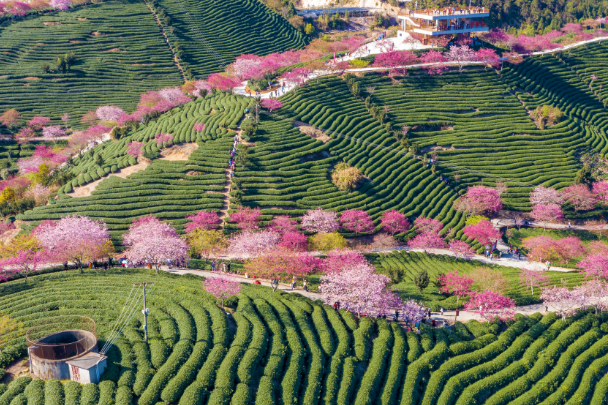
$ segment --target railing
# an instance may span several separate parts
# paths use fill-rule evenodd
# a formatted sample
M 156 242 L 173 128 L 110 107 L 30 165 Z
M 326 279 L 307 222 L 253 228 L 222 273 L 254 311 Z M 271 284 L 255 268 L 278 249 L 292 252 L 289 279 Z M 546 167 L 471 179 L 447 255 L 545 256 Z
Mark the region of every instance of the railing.
M 26 333 L 26 340 L 30 354 L 45 360 L 63 360 L 81 355 L 93 349 L 97 345 L 97 340 L 95 323 L 90 317 L 75 316 L 62 316 L 45 319 L 29 329 Z

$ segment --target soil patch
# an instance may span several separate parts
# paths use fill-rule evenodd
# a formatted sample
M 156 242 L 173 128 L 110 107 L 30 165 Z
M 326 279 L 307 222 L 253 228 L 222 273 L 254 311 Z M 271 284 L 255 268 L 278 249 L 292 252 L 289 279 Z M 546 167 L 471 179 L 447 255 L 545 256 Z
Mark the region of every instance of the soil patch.
M 179 144 L 163 150 L 161 153 L 161 160 L 176 161 L 187 161 L 194 150 L 198 149 L 198 143 L 185 143 L 183 144 Z
M 15 379 L 19 377 L 26 376 L 30 375 L 29 370 L 29 359 L 25 358 L 24 359 L 14 360 L 6 369 L 6 375 L 1 382 L 6 384 Z
M 59 22 L 43 22 L 43 24 L 48 26 L 53 25 L 61 25 L 61 23 Z
M 30 77 L 26 77 L 25 80 L 40 80 L 40 78 L 39 77 L 35 77 L 29 76 Z
M 100 33 L 100 32 L 95 31 L 90 33 L 92 34 L 90 35 L 97 36 L 102 36 L 106 35 L 104 33 Z
M 322 131 L 314 127 L 307 124 L 301 123 L 294 123 L 294 126 L 301 132 L 313 138 L 321 141 L 324 143 L 328 142 L 332 138 L 326 134 Z
M 71 40 L 68 42 L 72 43 L 76 43 L 85 42 L 84 40 Z
M 106 51 L 111 52 L 123 52 L 123 51 L 122 51 L 118 48 L 113 48 Z M 124 51 L 124 53 L 125 52 L 127 51 Z
M 0 79 L 3 79 L 8 77 L 8 75 L 2 75 L 1 77 L 0 75 Z
M 115 173 L 111 173 L 107 176 L 83 186 L 75 188 L 73 192 L 68 194 L 73 197 L 86 197 L 91 195 L 92 191 L 94 191 L 99 183 L 108 178 L 112 176 L 117 176 L 123 178 L 125 178 L 131 174 L 135 173 L 146 168 L 150 164 L 147 162 L 141 162 L 137 164 L 123 169 L 121 169 Z
M 80 21 L 87 21 L 87 18 L 79 17 L 77 17 L 77 20 Z
M 16 237 L 21 230 L 19 227 L 14 228 L 16 229 L 12 229 L 2 234 L 0 238 L 0 242 L 3 244 L 7 243 Z
M 423 154 L 426 153 L 433 151 L 440 151 L 455 150 L 457 149 L 453 146 L 449 147 L 437 146 L 431 146 L 433 147 L 428 147 L 422 148 L 420 152 Z

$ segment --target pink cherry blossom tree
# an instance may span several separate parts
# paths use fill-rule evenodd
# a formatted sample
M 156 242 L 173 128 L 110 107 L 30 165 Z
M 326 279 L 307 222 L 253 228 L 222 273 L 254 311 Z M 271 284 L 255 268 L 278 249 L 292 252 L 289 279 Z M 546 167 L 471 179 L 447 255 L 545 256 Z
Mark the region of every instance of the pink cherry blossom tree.
M 327 257 L 323 261 L 321 268 L 322 271 L 327 274 L 331 274 L 340 273 L 343 269 L 367 263 L 365 257 L 360 253 L 343 249 L 338 249 L 328 253 Z
M 608 205 L 608 181 L 600 181 L 602 182 L 597 182 L 593 184 L 592 191 L 596 199 L 605 205 Z
M 425 249 L 423 250 L 438 248 L 445 248 L 446 243 L 440 235 L 439 233 L 443 227 L 443 224 L 439 221 L 434 219 L 423 217 L 418 217 L 414 222 L 418 234 L 412 239 L 408 243 L 410 247 L 414 248 Z
M 596 315 L 601 311 L 605 309 L 607 304 L 608 290 L 608 284 L 605 280 L 593 279 L 579 286 L 575 287 L 575 289 L 578 295 L 585 300 L 584 304 L 594 307 Z
M 212 86 L 207 82 L 203 80 L 198 80 L 194 82 L 194 91 L 191 93 L 197 98 L 203 97 L 206 95 L 211 93 L 212 91 Z
M 0 268 L 6 271 L 8 269 L 9 271 L 17 269 L 17 271 L 24 275 L 26 283 L 29 274 L 36 271 L 40 266 L 49 261 L 49 257 L 46 251 L 38 249 L 29 248 L 20 250 L 14 255 L 4 259 L 0 260 Z
M 347 230 L 355 233 L 355 234 L 372 232 L 374 228 L 374 225 L 369 214 L 362 210 L 356 210 L 350 209 L 343 212 L 339 220 L 342 227 Z
M 101 106 L 96 109 L 96 115 L 99 120 L 103 122 L 113 122 L 118 120 L 124 112 L 121 108 L 116 106 L 107 105 L 105 106 Z
M 166 143 L 170 144 L 174 138 L 173 135 L 165 133 L 158 133 L 155 138 L 156 143 L 158 147 L 159 147 Z
M 426 309 L 424 305 L 414 300 L 408 300 L 403 302 L 401 309 L 400 309 L 403 315 L 403 319 L 407 319 L 415 324 L 416 323 L 422 321 L 426 315 Z
M 40 224 L 33 232 L 34 236 L 38 239 L 43 247 L 54 260 L 58 260 L 63 262 L 72 261 L 79 267 L 81 274 L 84 262 L 96 260 L 106 256 L 113 251 L 112 243 L 109 238 L 109 233 L 105 224 L 101 221 L 94 221 L 85 216 L 67 216 L 56 222 L 47 221 Z
M 0 116 L 0 123 L 7 127 L 12 127 L 17 126 L 21 118 L 21 114 L 16 110 L 14 109 L 10 109 L 6 111 L 1 115 Z
M 465 310 L 475 313 L 486 319 L 488 322 L 496 319 L 505 320 L 513 319 L 515 314 L 515 301 L 512 299 L 491 291 L 487 291 L 483 292 L 470 292 L 470 300 L 465 305 Z
M 480 48 L 475 54 L 474 58 L 476 61 L 483 62 L 487 67 L 496 68 L 500 67 L 501 63 L 500 58 L 496 53 L 494 49 L 486 48 Z
M 186 233 L 190 233 L 196 229 L 200 228 L 204 230 L 208 230 L 217 229 L 222 222 L 218 215 L 216 211 L 201 211 L 193 215 L 186 216 L 186 220 L 192 221 L 185 225 L 185 229 Z
M 580 299 L 580 295 L 573 291 L 565 287 L 552 286 L 554 287 L 543 289 L 540 297 L 543 301 L 543 305 L 547 308 L 552 307 L 558 315 L 561 316 L 563 321 L 565 321 L 567 317 L 572 315 L 575 313 L 575 309 L 579 307 Z
M 42 130 L 42 134 L 44 138 L 54 138 L 66 136 L 66 133 L 64 129 L 57 125 L 58 126 L 48 126 L 43 128 Z
M 532 211 L 530 215 L 533 219 L 537 221 L 542 222 L 554 223 L 563 221 L 565 219 L 562 210 L 560 206 L 556 204 L 537 204 L 532 207 Z
M 169 88 L 164 88 L 158 91 L 159 96 L 166 102 L 170 103 L 171 108 L 188 103 L 193 100 L 183 93 L 179 87 L 167 87 Z
M 463 298 L 471 292 L 471 288 L 474 282 L 471 278 L 458 274 L 458 270 L 447 273 L 437 277 L 437 281 L 441 284 L 440 292 L 447 293 L 451 293 L 457 297 L 457 304 L 460 297 L 464 297 Z
M 459 68 L 459 71 L 462 71 L 463 66 L 468 62 L 475 60 L 476 55 L 474 50 L 467 45 L 460 46 L 451 46 L 449 51 L 445 55 L 451 63 L 452 62 L 458 64 Z
M 403 75 L 407 75 L 407 66 L 414 64 L 418 61 L 418 57 L 413 53 L 409 51 L 392 51 L 390 52 L 382 53 L 377 55 L 374 62 L 374 66 L 381 67 L 394 68 L 401 67 L 403 70 Z
M 273 111 L 278 109 L 282 107 L 283 105 L 280 99 L 270 98 L 268 99 L 263 99 L 261 102 L 262 106 L 270 111 Z
M 444 64 L 449 60 L 442 53 L 434 50 L 430 50 L 426 53 L 420 57 L 420 62 L 428 65 L 423 67 L 429 75 L 441 75 L 448 67 Z
M 449 242 L 449 250 L 456 256 L 468 260 L 472 258 L 474 253 L 472 248 L 466 242 L 458 240 L 453 240 Z
M 34 116 L 29 122 L 28 120 L 27 126 L 36 131 L 40 130 L 51 121 L 48 117 L 38 116 Z
M 217 73 L 210 75 L 207 79 L 208 84 L 215 88 L 219 90 L 232 92 L 233 89 L 241 84 L 241 81 L 236 77 L 230 76 L 223 73 Z
M 204 131 L 205 127 L 205 124 L 203 123 L 195 123 L 193 129 L 198 132 L 200 132 Z
M 133 222 L 127 233 L 123 235 L 123 243 L 127 248 L 126 257 L 132 262 L 139 265 L 146 264 L 151 264 L 155 266 L 157 274 L 162 264 L 170 261 L 177 264 L 182 264 L 186 262 L 188 251 L 188 245 L 169 224 L 162 222 L 156 217 L 150 216 L 141 218 Z
M 287 216 L 283 215 L 284 216 L 277 216 L 273 218 L 270 224 L 270 229 L 281 234 L 288 232 L 297 232 L 297 226 L 296 228 L 297 221 Z
M 585 253 L 585 249 L 580 240 L 573 236 L 568 237 L 561 239 L 553 239 L 544 235 L 534 237 L 530 237 L 523 240 L 524 247 L 529 250 L 528 258 L 535 261 L 544 262 L 550 262 L 549 267 L 552 262 L 561 263 L 567 263 L 571 260 Z
M 236 223 L 237 227 L 244 231 L 251 231 L 259 227 L 259 220 L 262 213 L 259 207 L 254 209 L 247 207 L 242 207 L 232 214 L 230 218 L 230 222 Z
M 136 141 L 132 141 L 127 144 L 127 148 L 126 153 L 133 157 L 138 157 L 143 154 L 144 149 L 145 145 L 144 143 Z
M 585 211 L 592 210 L 597 202 L 596 198 L 586 185 L 582 184 L 578 184 L 567 187 L 561 193 L 565 201 L 571 205 L 576 211 Z
M 64 127 L 67 129 L 70 117 L 70 114 L 68 113 L 64 113 L 61 117 L 62 122 L 64 123 Z
M 294 276 L 298 278 L 303 277 L 318 270 L 321 261 L 318 257 L 312 256 L 302 253 L 295 252 L 289 249 L 281 248 L 266 251 L 245 265 L 244 270 L 249 274 L 255 277 L 259 277 L 269 279 L 277 278 L 286 281 L 293 278 Z
M 230 254 L 240 257 L 254 257 L 258 256 L 264 252 L 275 248 L 278 244 L 280 240 L 280 234 L 276 232 L 268 230 L 256 232 L 246 230 L 232 237 L 229 242 L 229 246 L 228 250 Z
M 308 77 L 309 73 L 310 73 L 308 69 L 302 67 L 300 68 L 296 68 L 288 72 L 286 72 L 282 75 L 282 79 L 289 83 L 291 83 L 296 86 L 301 86 L 305 81 Z
M 392 235 L 405 232 L 409 229 L 409 222 L 405 215 L 395 210 L 384 212 L 381 216 L 382 229 L 388 233 Z
M 490 222 L 484 219 L 478 222 L 477 224 L 465 226 L 463 229 L 463 233 L 470 239 L 476 239 L 480 244 L 485 245 L 497 240 L 501 238 L 501 232 L 494 228 Z
M 461 197 L 455 201 L 454 206 L 457 211 L 472 215 L 486 214 L 490 215 L 495 213 L 502 209 L 502 202 L 499 190 L 482 186 L 473 186 L 468 189 L 466 195 Z
M 57 9 L 63 11 L 68 10 L 71 4 L 71 0 L 50 0 L 49 4 L 51 8 Z
M 386 310 L 385 301 L 389 300 L 394 302 L 393 305 L 398 305 L 392 292 L 388 291 L 387 287 L 391 279 L 384 275 L 377 274 L 373 266 L 363 263 L 358 265 L 345 268 L 340 273 L 332 273 L 321 277 L 319 289 L 326 304 L 332 304 L 338 301 L 342 307 L 358 314 L 375 314 L 380 313 Z
M 525 289 L 530 289 L 533 296 L 534 292 L 534 287 L 537 287 L 541 289 L 546 287 L 549 283 L 549 278 L 544 271 L 539 271 L 527 269 L 522 268 L 519 274 L 521 283 L 527 288 Z
M 337 231 L 339 227 L 339 225 L 336 212 L 330 211 L 325 211 L 319 207 L 318 209 L 310 210 L 302 217 L 301 227 L 307 231 L 317 233 L 331 233 Z
M 308 239 L 306 235 L 296 231 L 287 231 L 282 234 L 280 239 L 279 246 L 292 251 L 307 251 L 307 243 Z
M 533 205 L 547 205 L 551 204 L 562 205 L 564 201 L 564 199 L 560 192 L 555 189 L 551 188 L 547 188 L 542 186 L 537 186 L 530 194 L 530 203 Z
M 608 279 L 608 256 L 604 254 L 593 254 L 586 257 L 576 265 L 585 273 L 587 277 L 599 278 Z
M 227 73 L 237 77 L 241 80 L 259 80 L 263 78 L 265 73 L 262 67 L 262 63 L 263 59 L 258 56 L 250 54 L 244 54 L 237 57 L 235 61 L 227 69 Z
M 224 309 L 224 301 L 229 298 L 240 295 L 240 291 L 242 287 L 242 284 L 236 281 L 221 277 L 204 279 L 203 282 L 203 289 L 214 296 L 216 300 L 222 302 L 222 309 Z

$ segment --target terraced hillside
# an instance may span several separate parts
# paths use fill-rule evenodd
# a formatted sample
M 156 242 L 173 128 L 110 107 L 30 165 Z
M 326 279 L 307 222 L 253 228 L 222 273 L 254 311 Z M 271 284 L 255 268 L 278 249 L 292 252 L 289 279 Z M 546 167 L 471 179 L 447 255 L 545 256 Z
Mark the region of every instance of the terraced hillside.
M 380 123 L 367 112 L 363 103 L 353 98 L 343 80 L 333 77 L 311 82 L 305 87 L 284 97 L 284 106 L 279 112 L 282 116 L 304 122 L 326 131 L 331 137 L 322 150 L 309 147 L 310 153 L 326 151 L 361 170 L 369 180 L 351 193 L 340 193 L 326 189 L 321 190 L 311 189 L 303 201 L 308 205 L 340 210 L 354 208 L 367 210 L 376 220 L 386 210 L 396 209 L 410 216 L 424 215 L 440 219 L 449 227 L 462 227 L 465 218 L 451 209 L 451 202 L 458 197 L 454 190 L 437 176 L 432 174 L 430 168 L 409 156 Z M 299 139 L 305 140 L 307 135 L 302 134 L 290 141 L 282 140 L 280 136 L 288 128 L 276 124 L 274 137 L 265 135 L 255 146 L 269 144 L 263 148 L 276 150 L 278 146 L 287 151 L 289 143 Z M 272 169 L 280 167 L 274 162 Z M 285 162 L 287 167 L 293 163 Z
M 518 317 L 506 327 L 471 322 L 446 329 L 432 329 L 423 324 L 421 335 L 405 332 L 398 323 L 366 317 L 358 319 L 343 310 L 337 311 L 293 294 L 274 292 L 265 287 L 245 286 L 239 298 L 230 302 L 237 310 L 228 317 L 215 305 L 215 300 L 200 290 L 200 279 L 194 276 L 154 275 L 151 270 L 110 271 L 60 272 L 5 284 L 0 303 L 0 309 L 11 326 L 0 338 L 2 345 L 1 366 L 5 367 L 12 359 L 26 354 L 24 331 L 41 319 L 56 315 L 74 314 L 90 316 L 96 321 L 101 345 L 118 316 L 134 282 L 156 281 L 147 299 L 150 312 L 148 319 L 149 341 L 144 342 L 139 311 L 129 323 L 109 354 L 109 365 L 99 385 L 36 380 L 21 376 L 8 386 L 0 385 L 0 402 L 6 404 L 92 404 L 103 403 L 152 405 L 159 402 L 185 405 L 208 404 L 384 404 L 504 404 L 508 403 L 581 404 L 605 404 L 608 382 L 605 370 L 608 365 L 608 325 L 595 315 L 586 313 L 563 321 L 553 314 Z
M 445 297 L 436 286 L 430 285 L 421 293 L 415 288 L 414 279 L 420 271 L 426 271 L 433 281 L 437 276 L 456 270 L 461 274 L 468 274 L 474 269 L 487 266 L 483 262 L 459 259 L 445 255 L 429 255 L 419 252 L 396 251 L 396 252 L 369 255 L 368 259 L 373 263 L 378 271 L 389 276 L 394 284 L 393 288 L 398 291 L 404 297 L 409 297 L 421 300 L 434 311 L 438 311 L 441 307 L 448 309 L 454 309 L 458 306 L 456 296 Z M 492 266 L 491 269 L 500 273 L 509 282 L 506 295 L 514 299 L 518 305 L 526 305 L 540 302 L 540 289 L 535 289 L 534 294 L 521 283 L 520 274 L 520 269 L 514 267 L 498 266 Z M 576 272 L 567 273 L 554 271 L 548 271 L 544 273 L 550 278 L 550 285 L 560 285 L 563 279 L 569 288 L 580 285 L 585 276 Z
M 245 54 L 267 55 L 271 53 L 304 47 L 308 41 L 305 35 L 293 28 L 285 19 L 266 7 L 263 3 L 256 0 L 228 0 L 219 2 L 214 0 L 195 1 L 191 0 L 157 0 L 160 7 L 170 18 L 173 29 L 166 29 L 172 44 L 179 41 L 180 49 L 185 53 L 183 57 L 196 77 L 206 77 L 211 73 L 223 71 L 227 65 L 233 62 L 238 55 Z
M 64 12 L 59 12 L 4 24 L 0 30 L 0 112 L 12 108 L 21 112 L 24 120 L 40 115 L 49 117 L 59 124 L 61 114 L 68 112 L 71 116 L 70 125 L 78 125 L 81 115 L 87 111 L 105 104 L 117 105 L 128 110 L 133 109 L 139 100 L 139 95 L 145 91 L 180 84 L 182 79 L 158 26 L 146 5 L 140 1 L 130 0 L 112 0 L 98 4 L 92 4 Z M 71 67 L 69 72 L 59 73 L 55 65 L 56 58 L 73 51 L 78 61 Z M 48 63 L 53 72 L 43 74 L 42 63 Z
M 79 214 L 104 220 L 108 224 L 114 243 L 120 246 L 120 236 L 136 218 L 150 214 L 164 220 L 170 220 L 180 231 L 186 221 L 185 216 L 204 210 L 220 210 L 224 204 L 225 171 L 235 132 L 219 126 L 225 125 L 236 128 L 250 100 L 231 96 L 203 98 L 176 109 L 121 140 L 101 145 L 75 161 L 71 171 L 77 177 L 58 191 L 61 199 L 55 203 L 29 211 L 18 217 L 34 225 L 45 219 L 57 219 L 70 214 Z M 126 154 L 128 142 L 139 141 L 145 144 L 145 151 L 156 156 L 148 167 L 139 162 L 139 168 L 146 168 L 125 178 L 111 176 L 100 182 L 90 196 L 72 197 L 73 190 L 136 164 L 137 159 Z M 175 143 L 195 143 L 199 146 L 192 154 L 179 160 L 168 160 L 160 156 L 159 151 L 170 145 L 158 145 L 154 139 L 157 133 L 173 133 Z M 196 122 L 207 124 L 205 130 L 198 133 L 192 128 Z M 103 157 L 101 166 L 94 163 L 97 155 Z

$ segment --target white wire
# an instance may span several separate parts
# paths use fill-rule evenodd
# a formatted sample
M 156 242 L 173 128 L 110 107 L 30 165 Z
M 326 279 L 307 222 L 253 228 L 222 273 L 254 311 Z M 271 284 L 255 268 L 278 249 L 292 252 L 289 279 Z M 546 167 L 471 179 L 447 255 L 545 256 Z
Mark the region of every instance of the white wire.
M 136 295 L 133 295 L 133 291 L 137 291 L 134 284 L 130 293 L 126 301 L 121 312 L 114 325 L 109 335 L 107 336 L 106 341 L 102 349 L 102 352 L 108 344 L 114 337 L 123 321 L 123 317 L 125 317 L 127 313 L 130 313 L 130 310 L 124 311 L 132 305 L 134 304 L 130 301 L 135 299 Z

